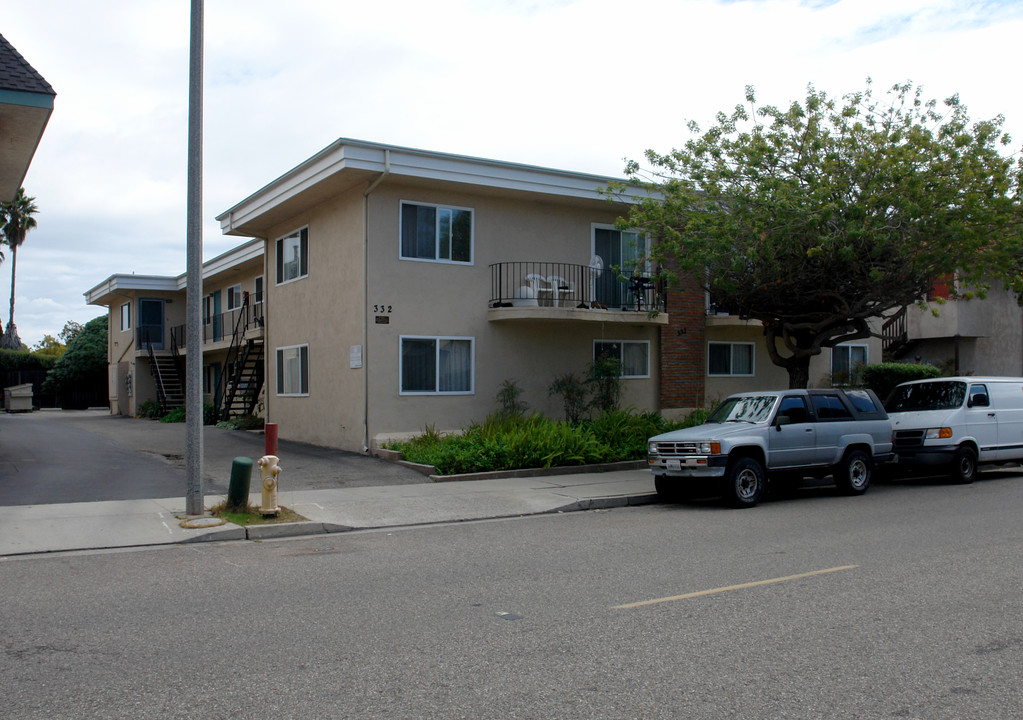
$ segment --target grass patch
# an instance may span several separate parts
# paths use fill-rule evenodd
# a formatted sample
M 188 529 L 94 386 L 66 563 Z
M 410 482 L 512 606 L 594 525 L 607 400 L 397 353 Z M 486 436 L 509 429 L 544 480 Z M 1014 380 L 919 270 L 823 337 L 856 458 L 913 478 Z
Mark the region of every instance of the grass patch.
M 241 526 L 284 523 L 307 521 L 309 519 L 281 505 L 279 515 L 264 517 L 257 506 L 248 503 L 244 509 L 228 508 L 226 500 L 210 508 L 210 513 L 229 522 Z

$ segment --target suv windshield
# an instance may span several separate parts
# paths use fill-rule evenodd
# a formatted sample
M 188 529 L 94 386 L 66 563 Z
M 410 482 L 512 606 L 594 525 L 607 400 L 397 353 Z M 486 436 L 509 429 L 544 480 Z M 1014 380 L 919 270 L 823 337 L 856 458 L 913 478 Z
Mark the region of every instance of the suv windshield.
M 770 395 L 758 395 L 756 396 L 743 396 L 727 398 L 707 419 L 705 423 L 744 422 L 754 423 L 768 421 L 778 396 Z
M 898 386 L 892 392 L 885 404 L 885 409 L 889 412 L 898 412 L 953 409 L 962 406 L 966 396 L 966 383 L 959 381 L 937 381 Z

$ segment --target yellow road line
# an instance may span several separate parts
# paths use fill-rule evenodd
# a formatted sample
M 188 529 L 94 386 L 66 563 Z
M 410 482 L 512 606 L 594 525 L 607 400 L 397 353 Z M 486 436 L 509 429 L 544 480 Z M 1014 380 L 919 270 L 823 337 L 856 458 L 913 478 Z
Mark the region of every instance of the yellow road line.
M 706 596 L 716 594 L 784 582 L 836 572 L 855 569 L 860 565 L 848 565 L 838 567 L 765 580 L 694 592 L 686 594 L 637 602 L 612 607 L 612 609 L 629 609 L 663 603 Z

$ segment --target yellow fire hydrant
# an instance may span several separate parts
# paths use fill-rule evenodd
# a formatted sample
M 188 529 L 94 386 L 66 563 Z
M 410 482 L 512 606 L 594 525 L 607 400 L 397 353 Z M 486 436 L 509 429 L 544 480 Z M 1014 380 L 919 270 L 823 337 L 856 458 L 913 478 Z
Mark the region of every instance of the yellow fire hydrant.
M 272 515 L 276 516 L 280 511 L 278 504 L 278 475 L 282 472 L 278 464 L 279 458 L 273 455 L 262 456 L 257 462 L 262 476 L 262 501 L 260 511 L 264 516 Z

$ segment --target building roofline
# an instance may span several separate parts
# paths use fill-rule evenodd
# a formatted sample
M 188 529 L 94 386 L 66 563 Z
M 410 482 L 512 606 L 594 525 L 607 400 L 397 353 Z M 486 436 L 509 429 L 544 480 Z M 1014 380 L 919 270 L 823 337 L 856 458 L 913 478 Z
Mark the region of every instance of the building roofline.
M 240 232 L 240 226 L 279 206 L 325 179 L 342 172 L 360 172 L 369 176 L 386 174 L 390 178 L 400 177 L 435 180 L 572 198 L 603 200 L 607 198 L 598 189 L 623 180 L 619 178 L 547 168 L 524 164 L 430 151 L 345 138 L 341 138 L 216 217 L 225 233 Z M 626 198 L 639 197 L 641 192 L 628 188 L 625 193 Z
M 99 301 L 110 295 L 128 291 L 146 290 L 162 292 L 172 292 L 185 290 L 187 283 L 187 272 L 176 276 L 121 274 L 112 275 L 83 294 L 86 298 L 87 304 L 104 304 Z M 264 252 L 264 242 L 260 239 L 253 239 L 229 250 L 203 263 L 202 275 L 204 279 L 218 275 L 251 260 L 261 258 Z

